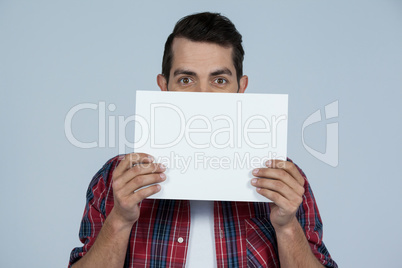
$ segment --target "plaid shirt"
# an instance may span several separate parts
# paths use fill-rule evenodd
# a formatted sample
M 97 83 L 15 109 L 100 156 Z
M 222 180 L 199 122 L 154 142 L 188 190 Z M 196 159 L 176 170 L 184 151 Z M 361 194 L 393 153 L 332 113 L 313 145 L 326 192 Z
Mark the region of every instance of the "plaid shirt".
M 268 203 L 253 202 L 228 202 L 214 201 L 214 227 L 217 267 L 280 267 L 275 231 L 270 221 L 270 211 Z M 133 225 L 127 250 L 124 267 L 185 267 L 189 237 L 190 221 L 190 202 L 185 200 L 167 200 L 145 199 L 140 205 L 141 209 L 139 220 Z M 71 253 L 69 267 L 85 254 L 92 246 L 114 204 L 112 184 L 112 172 L 120 161 L 118 157 L 114 157 L 107 162 L 92 179 L 87 192 L 87 202 L 81 224 L 79 235 L 81 242 L 85 245 L 73 249 Z M 313 253 L 322 264 L 328 267 L 337 267 L 337 264 L 333 261 L 322 240 L 322 224 L 319 212 L 311 189 L 303 172 L 299 168 L 300 172 L 306 180 L 304 199 L 296 215 L 304 231 Z

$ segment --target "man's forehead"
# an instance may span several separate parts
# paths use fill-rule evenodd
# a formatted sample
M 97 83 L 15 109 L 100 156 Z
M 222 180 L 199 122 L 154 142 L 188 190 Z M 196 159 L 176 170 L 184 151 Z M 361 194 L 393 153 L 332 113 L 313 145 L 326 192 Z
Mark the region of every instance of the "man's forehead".
M 199 67 L 201 64 L 204 67 L 208 67 L 210 73 L 227 69 L 232 74 L 231 68 L 234 72 L 234 67 L 232 53 L 232 47 L 226 47 L 210 42 L 202 42 L 192 41 L 186 38 L 181 37 L 173 39 L 172 50 L 172 66 L 175 70 L 170 71 L 175 72 L 180 69 L 191 71 L 192 67 Z
M 212 51 L 212 49 L 217 50 L 226 50 L 231 53 L 233 51 L 233 47 L 230 45 L 224 45 L 218 44 L 214 42 L 200 41 L 194 41 L 190 39 L 183 37 L 176 37 L 173 39 L 172 46 L 172 51 L 175 52 L 185 49 L 191 50 L 192 49 L 196 50 L 200 48 L 201 47 L 209 47 Z

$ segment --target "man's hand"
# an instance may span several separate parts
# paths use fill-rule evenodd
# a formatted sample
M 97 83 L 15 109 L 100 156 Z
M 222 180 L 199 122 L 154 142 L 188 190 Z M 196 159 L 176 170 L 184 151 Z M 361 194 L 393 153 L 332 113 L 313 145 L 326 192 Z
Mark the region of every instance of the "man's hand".
M 280 228 L 285 228 L 290 225 L 296 220 L 295 216 L 298 209 L 303 200 L 304 190 L 304 184 L 305 180 L 296 167 L 292 162 L 277 160 L 270 160 L 266 162 L 267 168 L 254 169 L 253 175 L 259 178 L 252 179 L 252 185 L 257 187 L 256 191 L 274 202 L 269 204 L 271 209 L 270 219 L 275 229 Z
M 131 226 L 138 220 L 140 212 L 139 206 L 138 204 L 144 199 L 160 191 L 160 185 L 155 183 L 163 182 L 166 178 L 166 176 L 163 172 L 167 169 L 161 164 L 153 163 L 153 157 L 147 154 L 141 153 L 126 154 L 123 159 L 116 168 L 113 173 L 113 182 L 114 206 L 111 213 L 114 213 L 121 223 Z M 150 186 L 145 188 L 139 189 L 145 186 Z
M 277 238 L 279 258 L 282 267 L 324 267 L 313 254 L 302 228 L 295 216 L 298 209 L 303 200 L 305 180 L 297 168 L 292 162 L 277 160 L 271 160 L 266 162 L 267 168 L 254 169 L 253 174 L 258 178 L 253 178 L 251 183 L 257 188 L 257 192 L 274 202 L 269 204 L 271 209 L 270 218 L 272 224 L 275 229 Z
M 150 155 L 142 153 L 134 153 L 125 155 L 112 174 L 112 183 L 114 198 L 114 207 L 106 219 L 91 249 L 72 267 L 77 268 L 83 267 L 88 268 L 92 267 L 101 268 L 123 267 L 125 259 L 130 233 L 133 225 L 138 219 L 140 215 L 139 203 L 144 199 L 156 193 L 160 190 L 160 185 L 156 184 L 165 180 L 165 167 L 159 164 L 153 163 L 153 159 Z M 150 186 L 145 188 L 139 189 L 145 186 Z

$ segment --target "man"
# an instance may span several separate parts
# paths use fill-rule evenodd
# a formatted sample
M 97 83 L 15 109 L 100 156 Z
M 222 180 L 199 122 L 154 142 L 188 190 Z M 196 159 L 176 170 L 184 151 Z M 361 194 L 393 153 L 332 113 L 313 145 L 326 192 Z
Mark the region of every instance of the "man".
M 267 162 L 267 166 L 252 171 L 255 177 L 250 183 L 255 186 L 256 191 L 267 198 L 267 203 L 231 202 L 209 202 L 214 206 L 201 218 L 210 217 L 211 222 L 197 226 L 197 221 L 191 223 L 195 228 L 190 227 L 190 219 L 197 219 L 200 203 L 181 200 L 152 200 L 152 195 L 160 190 L 158 183 L 166 180 L 165 167 L 153 161 L 153 157 L 142 152 L 111 158 L 91 181 L 87 195 L 87 203 L 81 225 L 80 238 L 85 246 L 72 250 L 70 262 L 75 267 L 184 267 L 187 263 L 196 266 L 192 259 L 202 256 L 204 263 L 198 263 L 198 267 L 322 267 L 337 267 L 322 242 L 322 225 L 318 210 L 311 190 L 303 172 L 290 161 L 271 160 Z M 201 13 L 185 17 L 179 21 L 166 42 L 161 74 L 157 76 L 157 83 L 162 91 L 218 92 L 237 93 L 244 93 L 248 83 L 248 77 L 243 75 L 242 64 L 244 53 L 241 43 L 242 39 L 232 23 L 226 17 L 211 13 Z M 212 251 L 195 250 L 205 239 L 195 239 L 194 232 L 202 228 L 207 231 L 209 226 L 214 238 L 204 248 Z

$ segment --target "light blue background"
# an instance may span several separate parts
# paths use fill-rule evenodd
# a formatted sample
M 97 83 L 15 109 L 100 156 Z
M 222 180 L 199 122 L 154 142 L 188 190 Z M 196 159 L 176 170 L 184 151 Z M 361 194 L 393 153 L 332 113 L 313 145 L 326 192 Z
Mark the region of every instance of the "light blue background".
M 128 116 L 134 113 L 135 90 L 157 90 L 156 75 L 160 70 L 164 42 L 178 19 L 187 14 L 206 10 L 221 12 L 232 20 L 243 35 L 246 54 L 244 70 L 250 79 L 248 92 L 288 93 L 290 101 L 288 154 L 306 173 L 313 188 L 324 223 L 324 240 L 331 254 L 341 267 L 401 267 L 402 237 L 401 114 L 402 84 L 402 1 L 249 1 L 206 1 L 202 2 L 176 1 L 4 1 L 0 2 L 0 45 L 1 185 L 0 189 L 1 229 L 0 267 L 66 267 L 71 249 L 79 245 L 78 232 L 84 206 L 86 189 L 91 178 L 106 160 L 118 153 L 118 148 L 79 149 L 69 143 L 64 134 L 64 120 L 68 110 L 79 103 L 116 104 L 115 112 L 107 111 L 107 116 Z M 302 124 L 310 114 L 335 100 L 339 100 L 339 117 L 329 121 L 339 123 L 339 164 L 335 169 L 310 155 L 303 146 L 301 139 Z M 98 124 L 96 111 L 86 110 L 73 120 L 73 133 L 84 142 L 97 140 Z M 306 129 L 306 143 L 316 149 L 325 151 L 326 124 L 324 120 Z M 131 137 L 134 129 L 127 127 L 127 136 Z

